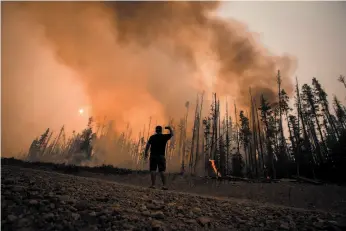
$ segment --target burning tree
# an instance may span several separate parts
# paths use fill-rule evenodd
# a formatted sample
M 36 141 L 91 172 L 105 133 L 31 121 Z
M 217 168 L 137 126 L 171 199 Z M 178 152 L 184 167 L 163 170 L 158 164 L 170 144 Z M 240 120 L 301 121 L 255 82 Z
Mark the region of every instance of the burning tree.
M 271 178 L 282 177 L 288 177 L 295 175 L 338 181 L 345 180 L 346 172 L 346 108 L 334 95 L 333 104 L 329 105 L 328 96 L 321 84 L 316 78 L 312 78 L 312 86 L 305 84 L 301 87 L 296 82 L 294 101 L 294 108 L 290 108 L 290 99 L 285 90 L 281 86 L 281 77 L 279 71 L 276 77 L 278 85 L 278 102 L 269 102 L 263 94 L 259 99 L 260 105 L 256 105 L 256 99 L 250 94 L 249 114 L 243 109 L 238 113 L 234 102 L 234 120 L 228 113 L 228 101 L 226 100 L 226 112 L 224 116 L 220 114 L 221 103 L 214 92 L 208 115 L 202 115 L 203 95 L 198 94 L 196 99 L 192 128 L 188 123 L 188 119 L 190 104 L 188 100 L 185 104 L 186 113 L 182 118 L 177 118 L 179 122 L 175 124 L 173 118 L 169 118 L 169 125 L 177 129 L 175 136 L 167 145 L 167 162 L 178 162 L 183 172 L 187 166 L 191 175 L 203 172 L 206 176 L 216 173 L 221 176 L 225 176 L 231 173 L 236 176 L 260 177 L 268 173 Z M 32 161 L 43 160 L 66 161 L 70 163 L 78 163 L 89 160 L 102 159 L 104 146 L 116 150 L 117 155 L 129 155 L 135 168 L 147 168 L 143 164 L 143 149 L 148 139 L 153 120 L 149 118 L 149 126 L 144 125 L 137 138 L 133 138 L 131 126 L 127 126 L 126 130 L 120 133 L 114 133 L 111 125 L 99 125 L 94 133 L 93 118 L 90 118 L 87 127 L 80 133 L 73 132 L 72 136 L 65 141 L 64 125 L 58 135 L 52 140 L 52 132 L 48 129 L 40 136 L 34 139 L 29 149 L 27 159 Z M 284 126 L 287 126 L 287 140 L 284 131 Z M 339 81 L 344 83 L 344 77 L 340 76 Z M 75 157 L 82 153 L 79 162 Z

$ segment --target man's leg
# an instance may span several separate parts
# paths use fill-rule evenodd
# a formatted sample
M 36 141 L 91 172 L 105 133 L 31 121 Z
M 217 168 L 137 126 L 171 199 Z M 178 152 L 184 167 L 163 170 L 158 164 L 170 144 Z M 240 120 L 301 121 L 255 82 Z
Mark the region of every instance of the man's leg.
M 160 176 L 162 181 L 163 186 L 162 189 L 167 189 L 166 184 L 166 178 L 165 174 L 166 166 L 166 160 L 164 156 L 160 158 L 158 167 L 159 167 Z
M 155 186 L 156 178 L 156 171 L 151 171 L 151 179 L 152 185 L 150 186 Z
M 165 172 L 164 171 L 160 171 L 160 176 L 164 187 L 166 187 L 166 181 Z
M 156 179 L 157 162 L 155 159 L 156 158 L 150 158 L 150 165 L 151 181 L 151 187 L 155 187 Z

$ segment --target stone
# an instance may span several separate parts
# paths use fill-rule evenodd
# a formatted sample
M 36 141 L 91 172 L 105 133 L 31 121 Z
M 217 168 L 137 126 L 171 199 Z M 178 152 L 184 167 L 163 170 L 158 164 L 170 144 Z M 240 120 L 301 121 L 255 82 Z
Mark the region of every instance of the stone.
M 50 197 L 54 197 L 55 195 L 53 192 L 49 192 L 48 195 Z
M 62 201 L 66 202 L 70 200 L 70 197 L 67 195 L 58 195 L 57 198 L 61 201 Z
M 151 213 L 148 211 L 143 211 L 141 214 L 144 216 L 150 216 Z
M 181 212 L 184 211 L 184 207 L 183 206 L 179 206 L 178 205 L 177 210 Z
M 37 205 L 38 203 L 38 201 L 33 199 L 29 201 L 29 204 L 32 205 Z
M 164 219 L 165 216 L 164 215 L 162 211 L 158 211 L 151 213 L 151 215 L 150 216 L 157 219 Z
M 247 222 L 239 217 L 236 217 L 235 219 L 237 223 L 241 224 L 245 224 Z
M 89 213 L 86 211 L 82 212 L 81 213 L 81 220 L 83 220 L 83 221 L 88 223 L 89 224 L 95 224 L 97 223 L 97 219 L 96 214 L 95 212 L 91 212 Z
M 164 201 L 158 200 L 151 200 L 152 203 L 156 205 L 163 205 L 164 203 Z
M 106 220 L 108 218 L 104 215 L 103 215 L 99 217 L 101 220 Z
M 176 204 L 177 203 L 171 202 L 166 205 L 169 207 L 174 207 Z
M 123 223 L 123 228 L 126 230 L 134 230 L 135 228 L 136 227 L 130 224 L 126 223 L 124 225 Z
M 314 227 L 320 229 L 324 227 L 324 223 L 322 222 L 314 222 L 313 225 Z
M 203 216 L 204 217 L 199 217 L 197 220 L 200 225 L 204 227 L 205 226 L 209 226 L 211 223 L 211 218 Z
M 160 210 L 164 209 L 164 205 L 153 204 L 149 204 L 148 206 L 147 204 L 147 208 L 151 210 Z
M 288 223 L 286 222 L 281 222 L 280 225 L 280 229 L 285 230 L 289 230 L 290 228 Z
M 201 213 L 201 209 L 197 207 L 194 207 L 192 210 L 192 212 L 196 214 L 200 214 Z
M 154 231 L 163 231 L 164 229 L 164 227 L 162 222 L 154 219 L 154 220 L 151 221 L 151 230 Z
M 197 224 L 196 220 L 192 219 L 188 219 L 184 221 L 187 223 L 190 224 Z
M 89 216 L 94 217 L 96 216 L 96 212 L 94 211 L 93 211 L 89 213 Z
M 25 191 L 26 188 L 22 186 L 13 186 L 12 191 L 15 192 L 21 192 Z
M 80 217 L 81 216 L 77 213 L 72 213 L 71 215 L 74 220 L 78 220 Z
M 18 227 L 22 227 L 30 225 L 31 223 L 30 219 L 26 218 L 23 218 L 19 219 L 19 220 L 17 224 L 18 224 Z
M 11 222 L 15 222 L 13 221 L 17 220 L 17 216 L 11 214 L 7 216 L 7 220 Z
M 80 201 L 78 202 L 73 206 L 77 209 L 80 210 L 85 210 L 89 208 L 89 203 L 86 201 Z
M 43 219 L 50 221 L 51 220 L 54 218 L 54 214 L 52 213 L 47 213 L 43 215 Z

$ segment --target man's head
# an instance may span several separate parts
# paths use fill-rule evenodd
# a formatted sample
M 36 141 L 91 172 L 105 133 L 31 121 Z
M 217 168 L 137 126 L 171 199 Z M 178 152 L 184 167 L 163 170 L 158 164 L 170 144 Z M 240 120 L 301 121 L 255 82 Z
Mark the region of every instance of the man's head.
M 155 130 L 157 134 L 162 134 L 162 127 L 160 126 L 156 126 Z

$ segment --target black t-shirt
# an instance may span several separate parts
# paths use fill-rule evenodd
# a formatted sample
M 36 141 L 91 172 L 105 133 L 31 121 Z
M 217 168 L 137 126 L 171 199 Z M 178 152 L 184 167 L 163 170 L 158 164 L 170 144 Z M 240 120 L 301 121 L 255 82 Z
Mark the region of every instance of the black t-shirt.
M 150 137 L 148 142 L 150 145 L 150 150 L 151 156 L 164 156 L 165 154 L 166 145 L 168 140 L 171 139 L 172 135 L 173 134 L 155 134 Z

